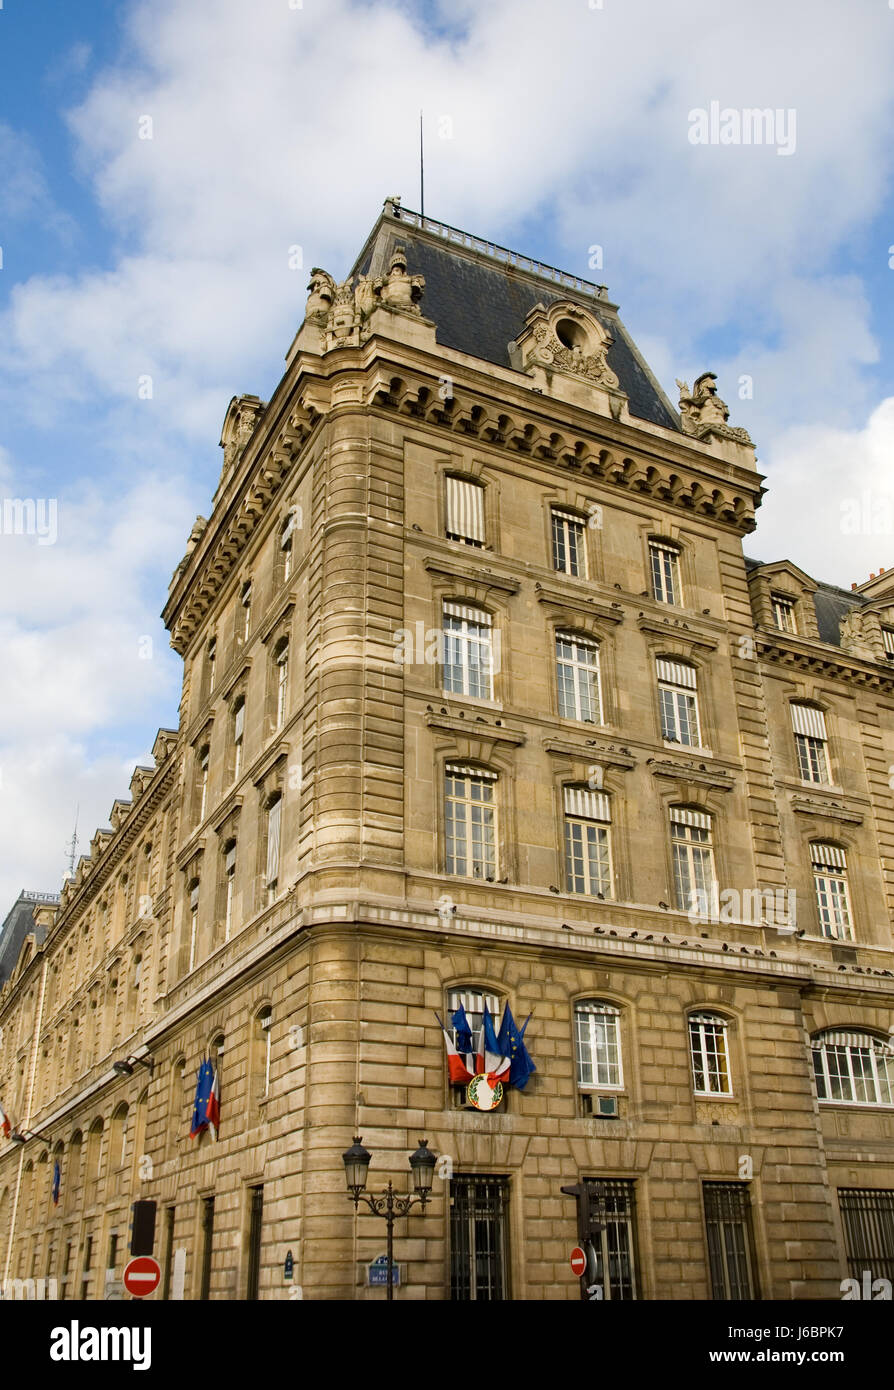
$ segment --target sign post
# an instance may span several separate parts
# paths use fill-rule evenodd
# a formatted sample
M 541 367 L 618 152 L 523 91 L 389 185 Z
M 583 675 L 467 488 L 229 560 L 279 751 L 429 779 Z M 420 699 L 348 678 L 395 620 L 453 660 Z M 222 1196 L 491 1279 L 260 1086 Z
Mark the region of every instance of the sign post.
M 577 1203 L 578 1229 L 579 1244 L 571 1251 L 571 1266 L 574 1273 L 580 1276 L 580 1296 L 582 1301 L 598 1301 L 602 1296 L 602 1290 L 597 1281 L 597 1255 L 594 1237 L 598 1239 L 604 1227 L 601 1217 L 604 1211 L 598 1184 L 591 1184 L 583 1181 L 575 1184 L 562 1186 L 560 1190 L 563 1194 L 574 1197 Z

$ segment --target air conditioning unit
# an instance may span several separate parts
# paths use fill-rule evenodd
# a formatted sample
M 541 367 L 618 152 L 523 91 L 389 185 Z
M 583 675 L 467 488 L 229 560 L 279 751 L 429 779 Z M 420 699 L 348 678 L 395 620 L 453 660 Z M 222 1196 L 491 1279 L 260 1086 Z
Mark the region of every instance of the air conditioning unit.
M 617 1097 L 613 1096 L 598 1097 L 596 1114 L 603 1118 L 611 1117 L 618 1118 L 618 1104 Z

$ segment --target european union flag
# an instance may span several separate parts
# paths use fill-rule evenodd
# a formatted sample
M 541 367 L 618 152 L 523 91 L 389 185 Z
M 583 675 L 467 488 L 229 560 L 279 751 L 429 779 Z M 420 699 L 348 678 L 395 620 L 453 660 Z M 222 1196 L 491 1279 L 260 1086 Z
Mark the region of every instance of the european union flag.
M 214 1073 L 212 1064 L 208 1059 L 204 1059 L 200 1066 L 197 1079 L 192 1125 L 189 1137 L 193 1137 L 209 1126 L 209 1105 L 211 1098 L 214 1079 Z
M 455 1044 L 457 1052 L 462 1056 L 473 1053 L 474 1049 L 473 1045 L 471 1028 L 463 1005 L 461 1003 L 459 1007 L 451 1016 L 451 1022 L 455 1032 Z
M 523 1026 L 519 1030 L 507 1002 L 504 1008 L 497 1043 L 501 1055 L 510 1057 L 510 1066 L 508 1078 L 509 1083 L 519 1089 L 524 1089 L 529 1077 L 536 1069 L 523 1041 L 524 1033 L 531 1016 L 529 1015 Z
M 54 1206 L 58 1204 L 60 1192 L 61 1178 L 61 1171 L 59 1162 L 57 1159 L 54 1163 L 52 1187 L 52 1199 Z

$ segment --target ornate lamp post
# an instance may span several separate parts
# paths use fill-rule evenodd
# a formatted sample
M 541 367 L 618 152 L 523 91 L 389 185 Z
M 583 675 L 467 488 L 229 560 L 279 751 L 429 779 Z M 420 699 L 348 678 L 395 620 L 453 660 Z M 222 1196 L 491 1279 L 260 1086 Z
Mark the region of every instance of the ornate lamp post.
M 361 1138 L 356 1136 L 352 1145 L 343 1155 L 348 1190 L 356 1209 L 362 1199 L 373 1214 L 387 1221 L 387 1300 L 393 1300 L 393 1225 L 395 1217 L 404 1217 L 417 1202 L 423 1212 L 431 1192 L 436 1156 L 428 1150 L 426 1139 L 420 1139 L 418 1148 L 409 1158 L 414 1184 L 414 1195 L 402 1196 L 394 1193 L 390 1179 L 384 1195 L 377 1197 L 364 1192 L 372 1155 L 362 1146 Z

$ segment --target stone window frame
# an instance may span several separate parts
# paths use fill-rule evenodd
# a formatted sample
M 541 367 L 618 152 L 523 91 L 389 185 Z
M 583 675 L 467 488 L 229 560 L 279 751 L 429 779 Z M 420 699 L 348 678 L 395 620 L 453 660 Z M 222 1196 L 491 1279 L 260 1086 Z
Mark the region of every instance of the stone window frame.
M 834 790 L 840 793 L 844 790 L 837 779 L 841 764 L 838 748 L 837 716 L 834 708 L 828 700 L 807 691 L 803 685 L 788 691 L 784 697 L 790 776 L 799 789 L 806 792 L 810 790 L 826 791 Z M 805 781 L 801 776 L 796 736 L 794 731 L 792 709 L 793 705 L 802 705 L 817 709 L 823 714 L 826 736 L 824 740 L 827 768 L 831 779 L 828 783 Z
M 568 581 L 576 585 L 604 583 L 604 563 L 602 547 L 597 540 L 597 533 L 601 532 L 605 508 L 605 504 L 589 493 L 577 491 L 569 497 L 567 489 L 551 488 L 542 498 L 543 516 L 545 567 L 556 582 L 561 583 Z M 554 567 L 553 540 L 553 511 L 576 513 L 583 527 L 583 545 L 585 561 L 585 573 L 575 576 Z M 598 525 L 592 525 L 594 518 L 598 518 Z
M 440 739 L 435 755 L 437 786 L 435 825 L 437 852 L 434 872 L 459 885 L 477 885 L 493 888 L 494 884 L 518 882 L 517 823 L 514 787 L 516 763 L 512 753 L 501 753 L 490 747 L 482 751 L 474 737 L 474 729 L 470 728 L 471 739 L 461 735 Z M 497 873 L 492 885 L 485 879 L 449 874 L 446 868 L 446 766 L 452 763 L 478 765 L 484 771 L 496 774 L 496 829 L 495 844 Z
M 456 1010 L 450 1006 L 451 995 L 455 993 L 473 994 L 495 1000 L 499 1010 L 494 1017 L 495 1030 L 499 1029 L 503 1006 L 509 1001 L 509 990 L 503 981 L 497 988 L 491 983 L 482 982 L 482 977 L 473 978 L 464 975 L 442 982 L 445 1025 L 449 1033 L 453 1034 L 451 1015 Z M 445 1048 L 443 1066 L 445 1108 L 454 1111 L 458 1110 L 478 1114 L 465 1098 L 467 1083 L 451 1084 Z M 504 1115 L 510 1112 L 509 1099 L 511 1088 L 504 1084 L 502 1101 L 495 1109 L 487 1114 Z
M 274 903 L 282 897 L 286 890 L 283 880 L 285 865 L 283 850 L 285 842 L 286 793 L 288 777 L 288 752 L 284 748 L 265 767 L 254 783 L 257 794 L 258 831 L 253 891 L 251 895 L 251 913 L 255 914 L 274 904 L 267 901 L 267 817 L 270 806 L 279 798 L 282 808 L 280 814 L 280 845 L 277 886 Z
M 716 718 L 717 704 L 713 666 L 708 656 L 700 655 L 698 641 L 689 642 L 670 632 L 665 639 L 657 635 L 647 634 L 646 647 L 653 692 L 652 700 L 655 742 L 662 751 L 673 752 L 686 756 L 714 757 L 718 742 L 719 728 Z M 657 665 L 658 659 L 692 667 L 697 675 L 695 689 L 701 742 L 698 746 L 669 743 L 664 739 L 661 718 Z
M 501 549 L 500 524 L 500 493 L 501 477 L 499 471 L 478 458 L 465 459 L 460 456 L 438 458 L 436 465 L 437 505 L 437 536 L 448 546 L 473 562 L 476 556 L 499 554 Z M 448 538 L 447 476 L 478 485 L 484 489 L 484 518 L 485 540 L 481 547 Z

